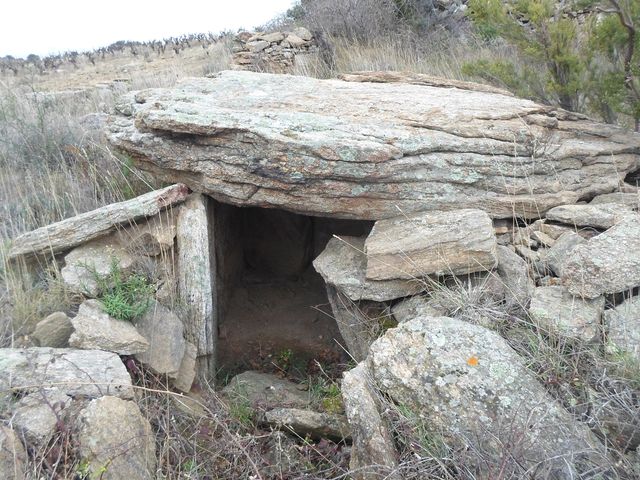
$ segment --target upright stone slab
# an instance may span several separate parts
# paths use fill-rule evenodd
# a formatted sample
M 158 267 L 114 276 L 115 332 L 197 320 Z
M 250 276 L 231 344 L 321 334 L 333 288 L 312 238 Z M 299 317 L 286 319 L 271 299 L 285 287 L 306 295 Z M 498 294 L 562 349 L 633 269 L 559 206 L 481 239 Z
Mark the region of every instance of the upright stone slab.
M 199 357 L 198 366 L 199 373 L 203 375 L 215 373 L 215 358 L 217 331 L 217 322 L 215 306 L 215 257 L 213 250 L 212 219 L 213 215 L 209 200 L 206 196 L 193 193 L 181 207 L 177 219 L 177 273 L 179 297 L 188 310 L 188 315 L 185 321 L 186 339 L 196 345 Z

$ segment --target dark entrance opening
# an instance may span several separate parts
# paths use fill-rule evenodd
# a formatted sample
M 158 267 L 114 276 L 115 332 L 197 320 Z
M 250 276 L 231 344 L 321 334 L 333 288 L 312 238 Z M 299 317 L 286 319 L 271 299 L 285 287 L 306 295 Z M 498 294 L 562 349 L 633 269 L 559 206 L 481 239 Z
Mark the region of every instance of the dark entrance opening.
M 214 241 L 216 245 L 218 337 L 218 365 L 225 370 L 256 368 L 259 361 L 291 351 L 298 358 L 320 358 L 332 355 L 338 358 L 343 353 L 340 345 L 344 345 L 328 303 L 324 281 L 313 268 L 312 261 L 322 252 L 332 235 L 367 235 L 374 222 L 333 219 L 300 215 L 277 209 L 242 208 L 216 202 L 215 209 Z

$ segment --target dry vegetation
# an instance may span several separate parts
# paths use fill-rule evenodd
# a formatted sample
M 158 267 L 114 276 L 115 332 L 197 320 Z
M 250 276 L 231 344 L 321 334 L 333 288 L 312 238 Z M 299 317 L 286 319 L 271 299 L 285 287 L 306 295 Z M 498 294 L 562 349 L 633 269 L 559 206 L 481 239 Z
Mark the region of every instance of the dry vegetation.
M 121 94 L 132 89 L 171 86 L 181 77 L 206 74 L 227 68 L 230 63 L 230 43 L 224 39 L 206 48 L 196 45 L 179 52 L 122 52 L 94 60 L 62 65 L 59 70 L 40 74 L 35 68 L 25 67 L 17 76 L 10 70 L 0 76 L 0 259 L 11 238 L 18 234 L 103 205 L 130 198 L 158 186 L 154 181 L 131 167 L 129 160 L 112 152 L 100 133 L 101 112 L 109 112 Z M 187 400 L 169 391 L 163 383 L 131 362 L 127 364 L 138 385 L 139 403 L 154 427 L 163 478 L 348 478 L 348 447 L 325 440 L 318 442 L 261 429 L 252 410 L 241 402 L 226 406 L 209 385 L 202 384 L 197 398 Z M 432 292 L 447 308 L 450 315 L 497 329 L 524 358 L 546 387 L 580 419 L 588 423 L 607 443 L 625 471 L 631 472 L 624 446 L 607 436 L 606 422 L 613 416 L 637 422 L 640 370 L 626 359 L 592 345 L 567 344 L 536 326 L 522 311 L 512 312 L 488 300 L 482 290 L 456 285 Z M 330 49 L 331 63 L 319 58 L 300 67 L 294 73 L 326 78 L 345 72 L 364 70 L 405 70 L 465 80 L 463 65 L 484 58 L 519 60 L 514 49 L 500 42 L 485 42 L 462 24 L 435 26 L 428 22 L 420 36 L 385 23 L 373 38 L 362 39 L 360 32 L 329 32 L 325 37 Z M 54 311 L 73 309 L 76 301 L 57 281 L 55 264 L 44 278 L 24 280 L 18 266 L 0 261 L 0 334 L 3 346 L 20 344 L 20 325 L 33 324 Z M 465 456 L 471 452 L 453 452 L 412 412 L 382 398 L 401 454 L 401 473 L 408 478 L 475 478 L 465 468 Z M 81 467 L 73 458 L 72 434 L 63 424 L 46 449 L 31 453 L 31 478 L 82 478 Z M 338 376 L 313 375 L 332 384 Z M 314 20 L 317 28 L 326 12 L 318 11 Z M 493 478 L 510 478 L 506 467 Z

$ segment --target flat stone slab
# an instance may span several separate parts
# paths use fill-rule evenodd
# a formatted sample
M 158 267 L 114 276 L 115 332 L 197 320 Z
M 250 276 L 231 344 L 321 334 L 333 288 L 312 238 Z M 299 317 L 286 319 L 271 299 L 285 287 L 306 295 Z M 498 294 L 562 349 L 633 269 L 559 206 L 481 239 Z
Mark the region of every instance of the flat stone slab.
M 0 350 L 0 396 L 12 392 L 31 392 L 38 391 L 42 388 L 54 388 L 71 397 L 96 398 L 105 395 L 110 395 L 128 399 L 133 397 L 133 390 L 130 376 L 118 355 L 114 353 L 96 350 L 55 349 L 43 347 L 20 349 L 5 348 Z
M 554 206 L 573 203 L 579 198 L 615 191 L 625 175 L 640 166 L 640 137 L 615 126 L 596 123 L 583 116 L 522 99 L 467 82 L 425 81 L 412 74 L 365 74 L 345 76 L 345 80 L 320 80 L 315 78 L 225 70 L 213 78 L 188 78 L 172 88 L 144 90 L 127 95 L 118 107 L 119 114 L 111 119 L 108 135 L 111 144 L 132 157 L 136 165 L 167 181 L 180 181 L 223 202 L 243 206 L 274 207 L 310 215 L 375 220 L 425 210 L 482 208 L 495 217 L 510 218 L 514 215 L 535 219 Z
M 303 437 L 307 435 L 317 439 L 328 438 L 340 441 L 351 439 L 351 432 L 345 416 L 316 412 L 311 410 L 307 410 L 292 408 L 276 408 L 269 411 L 265 412 L 263 419 L 264 423 L 272 427 L 287 429 Z
M 565 205 L 552 208 L 546 214 L 547 219 L 577 227 L 591 227 L 601 229 L 607 229 L 613 226 L 625 217 L 632 213 L 631 208 L 620 204 L 616 204 L 602 203 L 604 204 L 572 205 Z
M 430 275 L 462 275 L 482 271 L 490 270 L 497 265 L 497 244 L 493 225 L 489 216 L 482 210 L 466 209 L 446 212 L 425 212 L 377 221 L 365 243 L 367 258 L 366 278 L 371 280 L 416 279 Z
M 604 294 L 611 294 L 625 291 L 640 286 L 640 215 L 635 214 L 626 218 L 616 225 L 599 235 L 579 245 L 571 251 L 562 267 L 562 282 L 572 294 L 589 298 L 594 298 Z

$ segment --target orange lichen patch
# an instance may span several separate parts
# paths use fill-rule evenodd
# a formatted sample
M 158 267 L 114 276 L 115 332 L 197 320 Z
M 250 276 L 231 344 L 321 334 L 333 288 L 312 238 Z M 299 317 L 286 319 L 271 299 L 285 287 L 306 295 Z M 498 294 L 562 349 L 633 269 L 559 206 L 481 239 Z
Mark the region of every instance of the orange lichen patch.
M 476 356 L 472 356 L 468 358 L 466 363 L 470 366 L 474 367 L 478 365 L 479 361 L 477 357 Z

